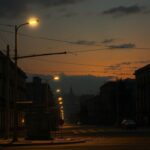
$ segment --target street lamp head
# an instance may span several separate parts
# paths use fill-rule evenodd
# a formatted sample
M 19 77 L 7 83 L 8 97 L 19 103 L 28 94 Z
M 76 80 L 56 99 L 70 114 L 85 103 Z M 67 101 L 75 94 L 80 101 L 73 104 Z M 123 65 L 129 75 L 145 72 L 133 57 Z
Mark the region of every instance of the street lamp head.
M 61 101 L 59 101 L 59 105 L 62 105 L 64 103 Z
M 60 89 L 56 89 L 56 93 L 60 93 L 62 91 Z
M 62 101 L 64 99 L 62 97 L 58 97 L 58 101 Z
M 28 24 L 31 26 L 37 26 L 39 23 L 39 19 L 35 18 L 31 18 L 28 20 Z
M 59 81 L 60 79 L 60 77 L 59 76 L 55 76 L 52 78 L 56 81 Z

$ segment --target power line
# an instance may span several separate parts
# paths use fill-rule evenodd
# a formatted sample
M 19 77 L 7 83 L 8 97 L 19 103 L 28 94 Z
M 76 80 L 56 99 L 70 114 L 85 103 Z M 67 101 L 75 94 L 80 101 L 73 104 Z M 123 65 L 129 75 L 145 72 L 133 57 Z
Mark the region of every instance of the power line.
M 135 48 L 137 47 L 133 48 L 115 48 L 117 49 L 113 48 L 113 49 L 109 47 L 105 48 L 101 48 L 95 49 L 81 50 L 77 50 L 72 52 L 79 53 L 85 53 L 90 52 L 101 51 L 105 50 L 113 52 L 111 51 L 114 51 L 124 49 L 125 50 L 126 49 L 127 50 L 128 49 L 132 49 L 132 51 L 135 50 L 150 50 L 150 48 L 137 48 L 139 47 Z M 123 50 L 122 50 L 122 51 L 123 51 Z
M 53 63 L 64 64 L 73 65 L 86 66 L 99 67 L 111 67 L 109 66 L 100 65 L 92 64 L 85 64 L 72 62 L 68 62 L 58 61 L 54 61 L 43 59 L 37 58 L 33 60 L 32 58 L 32 61 L 38 61 L 42 62 L 45 61 L 43 62 Z
M 128 48 L 115 48 L 108 47 L 104 48 L 90 49 L 88 49 L 75 50 L 69 51 L 69 52 L 73 54 L 78 53 L 85 53 L 99 51 L 107 50 L 111 51 L 109 50 L 114 51 L 124 49 L 124 50 L 131 49 L 133 50 L 131 51 L 136 50 L 150 50 L 150 49 L 149 47 L 145 48 L 146 47 L 141 48 L 143 47 Z M 64 40 L 49 38 L 47 37 L 33 36 L 21 33 L 18 34 L 21 36 L 27 37 L 31 38 L 45 40 L 58 42 L 70 44 L 77 45 L 82 45 L 91 46 L 87 44 L 81 44 L 81 43 L 79 44 L 76 42 Z M 14 32 L 12 31 L 2 30 L 0 29 L 1 32 L 4 32 L 14 34 Z M 97 46 L 95 45 L 90 45 L 93 46 Z M 96 45 L 99 46 L 101 45 Z
M 92 46 L 101 46 L 101 45 L 92 44 L 94 45 L 91 44 L 91 45 L 90 44 L 82 43 L 75 42 L 66 40 L 55 39 L 47 37 L 38 36 L 34 36 L 22 33 L 18 33 L 18 35 L 30 38 L 38 39 L 52 41 L 64 43 L 70 44 L 77 45 Z M 0 31 L 8 33 L 15 33 L 13 31 L 9 31 L 0 29 Z
M 11 31 L 0 29 L 1 32 L 9 33 L 10 34 L 15 34 L 13 33 L 15 32 Z
M 4 36 L 4 33 L 3 36 L 5 38 L 5 44 L 7 45 L 8 44 L 10 43 L 11 45 L 14 45 L 12 44 L 12 41 L 8 40 L 8 38 L 6 38 L 6 35 Z M 10 32 L 13 34 L 14 32 L 8 31 L 10 33 Z M 1 32 L 3 32 L 3 30 L 0 30 Z M 5 33 L 7 33 L 6 31 Z M 5 31 L 5 30 L 4 30 Z
M 8 44 L 8 40 L 6 43 L 6 38 L 5 40 L 4 35 L 3 37 L 1 33 L 0 35 L 0 38 L 2 42 L 6 45 Z
M 0 43 L 1 52 L 2 50 L 5 54 L 6 52 L 6 48 L 2 48 L 7 46 L 5 45 L 8 45 L 8 40 L 7 40 L 5 36 L 4 38 L 4 35 L 0 33 L 0 37 L 1 45 Z
M 0 23 L 0 26 L 10 27 L 14 27 L 14 25 L 8 24 L 4 24 Z
M 109 72 L 109 73 L 101 71 L 93 71 L 95 70 L 91 71 L 79 71 L 81 70 L 76 71 L 64 70 L 56 70 L 46 71 L 42 70 L 42 72 L 51 73 L 63 73 L 61 72 L 66 73 L 93 73 L 106 74 L 108 76 L 115 75 L 120 76 L 118 75 L 129 76 L 134 76 L 133 73 L 122 73 L 118 72 L 120 73 L 113 72 Z M 27 72 L 31 72 L 33 73 L 33 69 L 32 72 L 31 69 L 26 69 Z
M 108 70 L 104 70 L 106 71 L 113 70 L 128 69 L 133 69 L 128 71 L 131 71 L 136 68 L 135 67 L 135 66 L 132 67 L 126 66 L 125 67 L 123 66 L 116 67 L 116 65 L 105 65 L 91 64 L 78 63 L 74 62 L 59 61 L 55 61 L 39 58 L 35 58 L 37 59 L 33 59 L 30 61 L 36 61 L 40 62 L 53 63 L 59 64 L 72 65 L 81 66 L 96 67 L 102 67 Z M 115 67 L 117 68 L 112 68 Z M 134 62 L 132 63 L 134 64 Z

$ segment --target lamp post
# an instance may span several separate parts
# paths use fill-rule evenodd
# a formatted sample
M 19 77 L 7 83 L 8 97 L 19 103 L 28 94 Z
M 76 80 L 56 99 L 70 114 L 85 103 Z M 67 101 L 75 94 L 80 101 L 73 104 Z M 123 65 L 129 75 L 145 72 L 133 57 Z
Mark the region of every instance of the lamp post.
M 32 18 L 27 22 L 19 25 L 15 25 L 15 55 L 14 59 L 15 63 L 15 76 L 14 91 L 14 104 L 13 102 L 14 106 L 13 104 L 14 114 L 14 125 L 13 138 L 13 142 L 17 141 L 17 134 L 18 120 L 16 103 L 18 98 L 18 66 L 17 68 L 18 64 L 18 32 L 20 28 L 24 26 L 29 25 L 35 26 L 35 25 L 40 21 L 34 18 Z

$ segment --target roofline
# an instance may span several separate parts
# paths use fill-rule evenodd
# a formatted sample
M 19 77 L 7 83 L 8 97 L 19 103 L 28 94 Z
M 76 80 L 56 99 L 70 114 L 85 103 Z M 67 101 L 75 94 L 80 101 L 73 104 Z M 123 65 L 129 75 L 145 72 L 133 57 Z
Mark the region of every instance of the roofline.
M 147 65 L 136 70 L 135 69 L 135 73 L 133 74 L 137 75 L 136 74 L 144 71 L 150 69 L 150 64 L 147 64 Z
M 6 55 L 1 51 L 0 52 L 0 57 L 2 57 L 9 60 L 11 65 L 14 67 L 15 65 L 15 63 Z M 25 72 L 19 67 L 17 66 L 18 71 L 22 74 L 23 74 L 26 79 L 27 77 L 27 76 Z

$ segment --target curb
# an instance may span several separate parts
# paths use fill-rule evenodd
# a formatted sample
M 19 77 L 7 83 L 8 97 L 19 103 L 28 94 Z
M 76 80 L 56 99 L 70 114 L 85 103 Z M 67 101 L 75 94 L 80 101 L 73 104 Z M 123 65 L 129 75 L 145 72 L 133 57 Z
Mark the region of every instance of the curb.
M 73 138 L 71 142 L 71 140 L 69 141 L 57 141 L 59 142 L 55 141 L 51 141 L 43 142 L 45 141 L 41 142 L 42 141 L 38 142 L 40 143 L 31 141 L 26 141 L 23 143 L 24 142 L 18 143 L 6 143 L 0 144 L 0 146 L 4 147 L 15 146 L 29 146 L 44 145 L 61 145 L 70 144 L 74 144 L 83 143 L 87 141 L 85 139 L 77 140 L 74 139 L 73 141 Z

